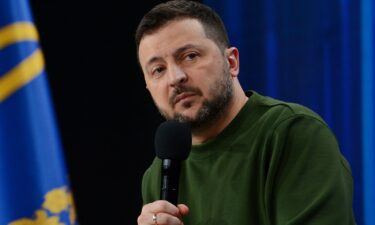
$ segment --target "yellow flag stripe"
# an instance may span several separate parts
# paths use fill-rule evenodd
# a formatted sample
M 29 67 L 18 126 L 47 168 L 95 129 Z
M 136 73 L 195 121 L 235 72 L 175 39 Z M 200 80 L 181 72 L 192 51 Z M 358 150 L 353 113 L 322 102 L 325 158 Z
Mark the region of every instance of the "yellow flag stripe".
M 38 39 L 38 33 L 33 23 L 27 22 L 16 22 L 18 23 L 11 24 L 6 26 L 2 28 L 0 28 L 0 50 L 6 47 L 7 46 L 20 41 L 28 40 L 32 40 L 37 41 Z
M 28 57 L 19 64 L 12 69 L 7 73 L 0 77 L 0 103 L 13 93 L 29 82 L 42 72 L 44 68 L 44 61 L 42 53 L 40 49 L 37 49 Z

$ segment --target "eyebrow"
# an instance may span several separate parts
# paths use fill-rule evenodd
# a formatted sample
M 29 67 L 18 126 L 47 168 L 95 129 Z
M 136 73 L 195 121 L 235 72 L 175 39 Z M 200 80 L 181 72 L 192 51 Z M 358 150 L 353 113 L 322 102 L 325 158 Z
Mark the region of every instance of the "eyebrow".
M 199 49 L 201 49 L 196 45 L 191 44 L 187 44 L 183 46 L 174 51 L 174 53 L 172 54 L 175 58 L 180 54 L 188 49 L 194 48 Z
M 180 54 L 188 49 L 193 48 L 201 49 L 196 45 L 191 44 L 187 44 L 185 45 L 180 47 L 174 51 L 172 55 L 174 56 L 172 57 L 176 57 Z M 158 56 L 155 56 L 153 57 L 149 60 L 148 60 L 146 64 L 146 68 L 150 66 L 153 63 L 157 61 L 162 60 L 162 57 Z
M 157 61 L 161 60 L 162 58 L 159 56 L 155 56 L 153 57 L 149 60 L 148 61 L 145 66 L 147 68 L 152 64 Z

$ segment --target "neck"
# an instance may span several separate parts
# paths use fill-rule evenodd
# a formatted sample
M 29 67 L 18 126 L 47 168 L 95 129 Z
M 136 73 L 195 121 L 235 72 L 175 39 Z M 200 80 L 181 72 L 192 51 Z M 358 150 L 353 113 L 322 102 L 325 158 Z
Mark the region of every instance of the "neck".
M 204 143 L 214 138 L 222 132 L 236 116 L 245 104 L 248 99 L 244 92 L 239 83 L 234 83 L 235 86 L 232 98 L 227 107 L 225 111 L 221 114 L 219 118 L 206 127 L 202 129 L 197 130 L 193 130 L 192 135 L 192 145 L 200 144 Z

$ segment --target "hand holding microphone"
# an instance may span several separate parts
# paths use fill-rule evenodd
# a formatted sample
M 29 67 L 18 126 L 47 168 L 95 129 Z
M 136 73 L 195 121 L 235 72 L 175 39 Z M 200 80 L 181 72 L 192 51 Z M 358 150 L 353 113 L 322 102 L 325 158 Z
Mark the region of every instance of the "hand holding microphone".
M 160 200 L 147 204 L 143 206 L 141 214 L 138 218 L 138 225 L 144 225 L 148 224 L 157 225 L 178 225 L 182 224 L 182 216 L 188 215 L 189 210 L 187 206 L 183 204 L 177 205 L 180 169 L 181 167 L 181 162 L 187 158 L 190 152 L 192 143 L 191 140 L 191 132 L 190 125 L 186 123 L 182 123 L 175 121 L 166 121 L 159 126 L 156 132 L 155 139 L 155 146 L 156 156 L 162 160 L 161 167 L 161 179 Z
M 165 200 L 157 200 L 157 201 L 147 204 L 143 206 L 141 214 L 138 218 L 138 225 L 179 225 L 183 224 L 182 217 L 188 214 L 189 210 L 187 206 L 183 204 L 179 204 L 176 206 Z

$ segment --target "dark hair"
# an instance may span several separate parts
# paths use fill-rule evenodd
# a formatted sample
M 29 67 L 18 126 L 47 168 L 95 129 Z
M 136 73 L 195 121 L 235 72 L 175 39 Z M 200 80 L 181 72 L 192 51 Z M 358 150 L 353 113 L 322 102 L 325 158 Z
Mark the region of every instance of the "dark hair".
M 209 7 L 201 3 L 192 1 L 184 0 L 174 0 L 159 4 L 153 8 L 146 14 L 145 14 L 137 28 L 135 36 L 137 49 L 137 53 L 142 38 L 146 35 L 151 34 L 155 32 L 161 28 L 170 21 L 183 19 L 188 18 L 196 19 L 202 24 L 206 36 L 217 44 L 219 48 L 224 48 L 229 47 L 229 41 L 228 36 L 223 23 L 221 19 L 215 11 Z

